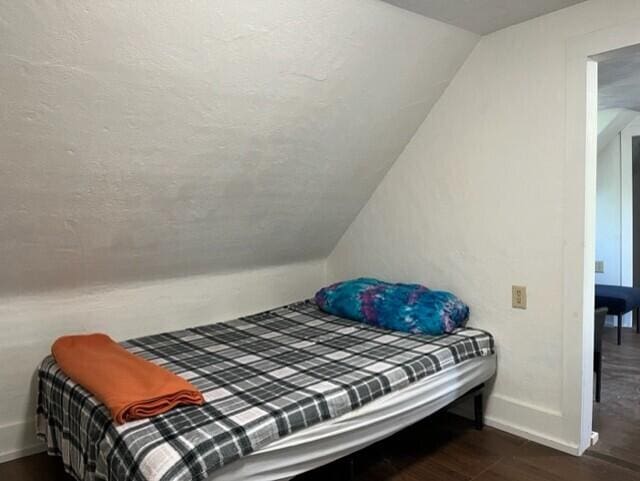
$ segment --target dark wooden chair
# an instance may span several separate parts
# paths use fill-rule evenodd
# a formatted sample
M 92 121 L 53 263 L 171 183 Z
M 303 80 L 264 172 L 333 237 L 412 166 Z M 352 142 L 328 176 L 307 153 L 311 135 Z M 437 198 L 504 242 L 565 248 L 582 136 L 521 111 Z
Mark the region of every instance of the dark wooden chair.
M 594 319 L 594 369 L 596 378 L 595 393 L 595 398 L 596 402 L 600 403 L 602 370 L 602 335 L 608 310 L 605 306 L 604 308 L 599 308 L 595 310 Z

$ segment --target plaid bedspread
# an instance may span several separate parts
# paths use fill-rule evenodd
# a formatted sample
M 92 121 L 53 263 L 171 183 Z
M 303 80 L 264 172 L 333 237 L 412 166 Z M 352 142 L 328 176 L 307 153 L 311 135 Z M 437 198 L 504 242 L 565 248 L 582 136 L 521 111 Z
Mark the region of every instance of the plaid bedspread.
M 108 411 L 90 394 L 63 374 L 50 356 L 45 359 L 38 370 L 37 432 L 47 443 L 49 453 L 61 456 L 67 470 L 78 480 L 139 481 L 201 480 L 218 468 L 289 434 L 353 410 L 377 398 L 462 361 L 492 354 L 494 347 L 491 335 L 476 329 L 461 329 L 450 335 L 431 337 L 378 329 L 323 313 L 312 301 L 305 301 L 262 313 L 226 322 L 135 339 L 122 343 L 125 348 L 189 380 L 203 392 L 206 403 L 202 406 L 180 407 L 166 414 L 117 426 L 111 421 Z

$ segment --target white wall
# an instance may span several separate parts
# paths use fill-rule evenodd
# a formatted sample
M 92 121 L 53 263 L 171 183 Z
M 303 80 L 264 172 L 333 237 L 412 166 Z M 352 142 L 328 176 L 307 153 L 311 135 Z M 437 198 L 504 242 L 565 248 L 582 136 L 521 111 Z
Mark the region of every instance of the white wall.
M 620 134 L 620 139 L 621 191 L 621 257 L 620 261 L 621 265 L 621 284 L 627 286 L 634 286 L 634 276 L 633 269 L 634 261 L 633 257 L 634 245 L 634 225 L 633 164 L 633 138 L 640 135 L 640 117 L 636 117 L 633 121 L 622 130 Z M 625 321 L 629 327 L 632 322 L 632 313 L 625 315 Z
M 580 85 L 567 86 L 568 46 L 575 38 L 620 25 L 634 25 L 640 17 L 639 1 L 617 1 L 615 10 L 609 1 L 590 1 L 483 37 L 418 131 L 336 247 L 328 261 L 329 280 L 365 275 L 415 282 L 455 291 L 472 306 L 471 324 L 490 330 L 496 338 L 500 366 L 488 407 L 487 418 L 491 424 L 572 452 L 584 450 L 581 414 L 585 408 L 581 389 L 585 363 L 574 358 L 583 348 L 568 349 L 572 341 L 580 343 L 581 314 L 590 301 L 582 299 L 583 284 L 568 286 L 565 279 L 583 279 L 582 273 L 565 272 L 566 265 L 583 266 L 585 217 L 585 179 L 584 154 L 580 164 L 574 164 L 575 152 L 585 154 L 585 145 L 576 145 L 567 157 L 568 138 L 585 138 L 585 125 L 567 125 L 567 111 L 584 113 L 584 95 L 580 93 L 577 108 L 567 91 Z M 511 309 L 511 284 L 528 286 L 528 310 Z
M 220 274 L 215 276 L 194 276 L 187 278 L 114 286 L 108 289 L 59 291 L 55 293 L 0 299 L 0 437 L 0 462 L 41 449 L 34 436 L 35 370 L 38 364 L 49 352 L 52 341 L 60 335 L 87 332 L 104 332 L 119 340 L 160 332 L 211 323 L 261 311 L 291 302 L 311 297 L 323 285 L 325 278 L 325 262 L 318 261 L 237 273 Z
M 224 319 L 308 296 L 323 282 L 323 262 L 153 282 L 150 278 L 218 270 L 227 252 L 242 268 L 313 255 L 304 240 L 318 238 L 327 226 L 347 225 L 351 217 L 338 210 L 343 205 L 357 206 L 373 186 L 445 86 L 477 38 L 374 1 L 274 2 L 267 11 L 257 2 L 193 3 L 208 14 L 194 17 L 186 6 L 148 7 L 112 1 L 78 9 L 78 3 L 1 2 L 4 26 L 0 31 L 0 93 L 10 99 L 1 123 L 0 229 L 1 293 L 41 292 L 27 296 L 7 295 L 0 301 L 0 452 L 5 454 L 31 444 L 32 372 L 55 336 L 66 332 L 103 329 L 119 338 Z M 640 3 L 593 1 L 484 37 L 327 260 L 331 279 L 367 275 L 420 282 L 457 291 L 473 308 L 472 324 L 492 330 L 498 342 L 500 369 L 488 410 L 488 422 L 563 447 L 575 446 L 562 386 L 562 330 L 566 187 L 575 181 L 573 170 L 565 166 L 565 48 L 569 38 L 640 18 Z M 511 283 L 529 287 L 529 310 L 516 312 L 510 308 Z M 213 36 L 200 35 L 214 19 L 224 26 Z M 367 177 L 353 202 L 350 186 L 362 176 Z M 210 52 L 225 52 L 228 65 L 210 58 Z M 115 283 L 130 278 L 149 281 L 132 285 Z M 57 285 L 78 286 L 75 290 L 51 291 Z M 200 104 L 216 92 L 217 105 Z M 331 246 L 330 235 L 313 245 Z M 388 146 L 390 126 L 399 129 Z M 274 189 L 246 195 L 271 184 Z M 281 173 L 296 172 L 281 183 Z M 274 51 L 284 53 L 272 65 Z M 54 45 L 64 58 L 50 54 Z M 299 51 L 279 47 L 299 44 Z M 312 106 L 301 103 L 314 94 Z M 70 23 L 80 28 L 68 35 Z M 327 43 L 338 36 L 340 46 Z M 69 102 L 51 103 L 60 96 Z
M 620 132 L 598 153 L 597 180 L 596 216 L 596 259 L 605 262 L 605 273 L 595 273 L 597 283 L 615 285 L 621 285 L 621 179 Z
M 628 125 L 623 126 L 607 145 L 598 147 L 596 211 L 596 260 L 604 262 L 604 273 L 595 272 L 595 282 L 601 284 L 633 286 L 633 240 L 632 236 L 633 224 L 633 199 L 631 146 L 621 149 L 623 140 L 631 144 L 631 136 L 621 134 L 629 127 L 635 126 L 633 121 Z M 623 317 L 623 327 L 631 327 L 633 321 L 631 312 Z M 608 316 L 607 323 L 612 326 L 618 322 L 616 316 Z M 625 159 L 623 155 L 624 150 L 627 154 Z
M 626 109 L 616 108 L 614 109 L 606 109 L 598 111 L 598 152 L 608 145 L 615 136 L 619 134 L 622 129 L 639 116 L 637 111 Z
M 62 287 L 80 287 L 254 268 L 326 257 L 479 39 L 477 35 L 374 0 L 236 0 L 173 2 L 0 0 L 0 266 L 0 295 L 40 292 Z
M 369 0 L 236 0 L 175 2 L 83 1 L 48 2 L 0 0 L 0 386 L 0 459 L 32 443 L 33 372 L 57 335 L 99 329 L 119 338 L 224 319 L 311 296 L 323 283 L 323 263 L 292 264 L 326 257 L 479 39 L 477 35 L 380 2 Z

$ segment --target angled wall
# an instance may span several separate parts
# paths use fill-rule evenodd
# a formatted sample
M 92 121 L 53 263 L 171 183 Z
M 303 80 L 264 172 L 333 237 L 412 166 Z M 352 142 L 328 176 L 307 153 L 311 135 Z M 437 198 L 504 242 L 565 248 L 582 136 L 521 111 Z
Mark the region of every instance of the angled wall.
M 138 2 L 115 0 L 93 3 L 20 1 L 0 1 L 0 97 L 4 102 L 0 121 L 0 263 L 0 296 L 61 288 L 100 285 L 256 268 L 325 258 L 435 102 L 479 38 L 475 34 L 372 0 Z
M 33 438 L 34 370 L 57 336 L 74 332 L 105 331 L 117 339 L 226 319 L 308 297 L 324 283 L 326 257 L 477 42 L 478 36 L 374 0 L 272 0 L 167 2 L 53 2 L 0 0 L 0 379 L 0 461 L 42 448 Z
M 633 1 L 618 1 L 614 10 L 607 1 L 590 1 L 483 37 L 432 111 L 335 248 L 328 261 L 329 280 L 367 275 L 402 281 L 420 281 L 431 287 L 454 290 L 472 306 L 471 324 L 491 331 L 496 337 L 499 360 L 498 375 L 490 398 L 487 416 L 491 424 L 574 453 L 580 451 L 576 422 L 580 406 L 567 405 L 566 400 L 576 395 L 563 385 L 564 260 L 567 237 L 565 229 L 565 186 L 585 181 L 570 168 L 565 168 L 567 135 L 566 102 L 567 43 L 574 37 L 613 26 L 637 22 L 640 17 L 640 3 Z M 528 310 L 511 309 L 511 284 L 528 286 Z

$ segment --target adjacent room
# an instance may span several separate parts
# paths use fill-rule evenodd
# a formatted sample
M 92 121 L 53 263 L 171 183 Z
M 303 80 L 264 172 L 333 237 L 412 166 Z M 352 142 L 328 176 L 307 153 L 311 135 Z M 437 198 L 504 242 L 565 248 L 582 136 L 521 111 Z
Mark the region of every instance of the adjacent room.
M 636 0 L 280 0 L 106 1 L 0 0 L 0 481 L 286 481 L 344 480 L 445 481 L 640 481 L 640 28 L 640 3 Z
M 600 441 L 592 448 L 594 453 L 613 456 L 632 463 L 636 463 L 638 453 L 632 446 L 640 433 L 637 428 L 640 423 L 640 326 L 638 322 L 638 309 L 640 305 L 640 52 L 636 46 L 603 55 L 598 61 L 598 138 L 596 212 L 596 259 L 595 263 L 596 301 L 596 332 L 595 361 L 596 379 L 593 429 L 599 433 Z

